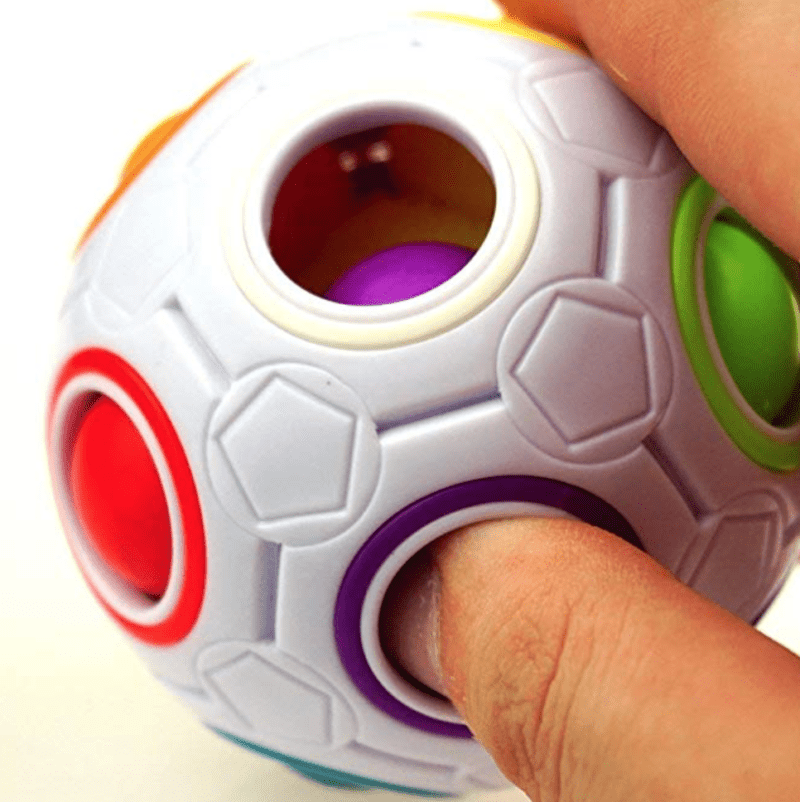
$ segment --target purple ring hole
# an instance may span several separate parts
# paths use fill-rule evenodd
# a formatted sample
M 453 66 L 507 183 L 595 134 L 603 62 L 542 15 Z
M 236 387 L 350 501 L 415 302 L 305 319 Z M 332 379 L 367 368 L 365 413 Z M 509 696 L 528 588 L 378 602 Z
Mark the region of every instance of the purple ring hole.
M 376 707 L 405 724 L 434 734 L 459 738 L 471 738 L 472 734 L 465 725 L 439 720 L 410 708 L 390 693 L 371 670 L 361 641 L 360 625 L 363 606 L 370 585 L 379 568 L 398 546 L 425 526 L 445 516 L 466 508 L 497 502 L 526 502 L 546 505 L 563 511 L 589 524 L 615 534 L 643 551 L 643 545 L 626 519 L 605 501 L 583 489 L 552 479 L 517 475 L 492 477 L 475 480 L 441 489 L 406 507 L 380 526 L 360 549 L 347 569 L 338 593 L 334 614 L 334 631 L 340 658 L 357 687 Z

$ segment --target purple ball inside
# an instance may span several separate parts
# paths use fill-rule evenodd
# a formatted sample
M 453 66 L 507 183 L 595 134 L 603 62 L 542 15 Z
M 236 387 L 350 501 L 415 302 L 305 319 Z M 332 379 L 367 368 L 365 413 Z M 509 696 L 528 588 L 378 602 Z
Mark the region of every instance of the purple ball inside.
M 436 242 L 421 242 L 397 245 L 374 254 L 346 271 L 333 284 L 323 296 L 327 299 L 344 305 L 377 305 L 394 303 L 418 296 L 435 288 L 451 278 L 463 268 L 474 254 L 473 250 L 458 245 Z

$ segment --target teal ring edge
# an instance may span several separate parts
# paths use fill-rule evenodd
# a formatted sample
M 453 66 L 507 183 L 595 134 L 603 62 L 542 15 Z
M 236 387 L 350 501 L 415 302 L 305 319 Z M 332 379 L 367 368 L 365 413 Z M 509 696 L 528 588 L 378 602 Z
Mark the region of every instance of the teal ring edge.
M 239 746 L 282 763 L 291 769 L 314 781 L 330 786 L 347 789 L 358 789 L 362 790 L 379 789 L 425 797 L 442 798 L 450 798 L 454 795 L 396 785 L 328 768 L 315 763 L 288 756 L 233 735 L 223 730 L 213 727 L 209 727 L 214 733 Z

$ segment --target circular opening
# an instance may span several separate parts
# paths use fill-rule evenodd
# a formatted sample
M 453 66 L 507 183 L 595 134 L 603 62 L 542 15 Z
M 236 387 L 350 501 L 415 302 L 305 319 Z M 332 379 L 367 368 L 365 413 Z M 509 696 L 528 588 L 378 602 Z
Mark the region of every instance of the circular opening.
M 107 569 L 127 586 L 155 603 L 164 596 L 170 578 L 173 546 L 168 504 L 156 466 L 145 442 L 135 425 L 119 405 L 106 396 L 96 395 L 85 410 L 77 427 L 71 452 L 68 457 L 68 480 L 76 517 L 85 540 Z
M 334 613 L 334 629 L 339 655 L 343 666 L 363 695 L 384 712 L 407 725 L 446 737 L 471 738 L 471 734 L 450 702 L 439 694 L 404 657 L 405 648 L 398 649 L 386 629 L 393 624 L 388 592 L 394 582 L 398 594 L 407 593 L 411 587 L 409 572 L 418 579 L 431 576 L 429 572 L 414 565 L 414 561 L 426 558 L 425 548 L 440 537 L 463 526 L 477 521 L 520 516 L 552 515 L 572 517 L 616 534 L 641 549 L 642 543 L 627 521 L 605 501 L 580 488 L 547 478 L 515 475 L 488 477 L 442 488 L 402 509 L 382 524 L 362 546 L 346 570 L 338 592 Z M 412 614 L 403 616 L 418 626 L 418 634 L 430 628 L 430 621 L 411 605 Z
M 54 488 L 68 543 L 87 584 L 107 612 L 130 634 L 145 643 L 161 645 L 177 643 L 191 631 L 200 612 L 205 592 L 206 554 L 203 521 L 192 471 L 169 415 L 143 377 L 123 358 L 105 349 L 91 348 L 74 353 L 62 366 L 55 380 L 48 411 L 48 447 Z
M 745 394 L 747 374 L 736 366 L 737 337 L 750 342 L 773 342 L 756 323 L 754 337 L 736 328 L 736 321 L 749 319 L 732 312 L 737 306 L 719 302 L 713 297 L 725 283 L 705 273 L 715 273 L 714 239 L 734 219 L 734 228 L 744 227 L 752 241 L 777 258 L 780 273 L 789 284 L 784 284 L 782 304 L 786 304 L 786 294 L 796 283 L 791 276 L 797 272 L 797 266 L 785 271 L 779 265 L 790 266 L 776 249 L 732 212 L 709 184 L 699 176 L 694 176 L 686 185 L 677 203 L 673 225 L 671 249 L 672 288 L 682 339 L 696 379 L 717 421 L 736 446 L 753 462 L 769 470 L 783 473 L 796 471 L 800 463 L 800 422 L 793 424 L 792 402 L 793 390 L 784 410 L 775 411 L 781 404 L 781 394 L 773 389 L 769 392 L 771 410 L 758 412 L 758 398 L 748 399 Z M 718 262 L 735 274 L 740 258 L 738 251 L 724 248 Z M 783 314 L 784 334 L 787 324 L 791 343 L 792 315 Z M 753 357 L 746 350 L 738 353 L 747 363 Z M 746 290 L 739 295 L 739 306 L 746 303 Z M 722 333 L 723 325 L 730 325 L 732 336 Z M 750 290 L 759 291 L 758 283 L 750 281 Z M 782 361 L 769 355 L 772 364 Z M 711 229 L 711 245 L 705 247 Z
M 345 305 L 381 305 L 414 298 L 446 282 L 462 269 L 487 236 L 495 209 L 495 185 L 487 170 L 465 146 L 441 131 L 420 124 L 400 123 L 364 129 L 327 141 L 302 156 L 285 177 L 263 224 L 273 259 L 294 283 L 317 296 Z
M 724 362 L 734 382 L 751 408 L 768 424 L 780 427 L 793 426 L 800 418 L 800 310 L 798 303 L 800 266 L 782 252 L 732 209 L 726 207 L 716 215 L 710 225 L 706 240 L 704 266 L 705 292 L 714 335 Z

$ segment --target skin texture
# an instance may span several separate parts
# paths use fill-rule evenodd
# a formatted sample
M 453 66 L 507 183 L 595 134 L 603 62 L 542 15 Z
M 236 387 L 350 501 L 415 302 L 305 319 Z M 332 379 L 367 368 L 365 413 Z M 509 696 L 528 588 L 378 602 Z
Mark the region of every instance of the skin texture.
M 796 802 L 800 797 L 800 659 L 686 587 L 651 559 L 612 535 L 579 523 L 561 520 L 526 519 L 480 523 L 442 538 L 421 554 L 385 609 L 385 647 L 399 665 L 451 700 L 503 771 L 536 802 Z M 583 44 L 627 93 L 670 132 L 692 163 L 739 211 L 793 257 L 800 259 L 800 18 L 796 0 L 572 0 L 566 3 L 507 0 L 506 9 L 516 19 Z
M 800 260 L 800 12 L 794 0 L 570 0 L 562 1 L 505 0 L 504 5 L 510 17 L 581 42 L 623 90 L 668 130 L 692 164 L 734 207 L 790 255 Z
M 439 661 L 440 685 L 506 775 L 536 802 L 668 802 L 707 800 L 718 802 L 789 802 L 800 797 L 800 659 L 678 582 L 670 573 L 626 543 L 595 528 L 565 520 L 528 519 L 477 524 L 440 540 L 429 551 L 438 587 L 432 606 L 437 609 L 438 629 L 429 635 L 428 654 Z

